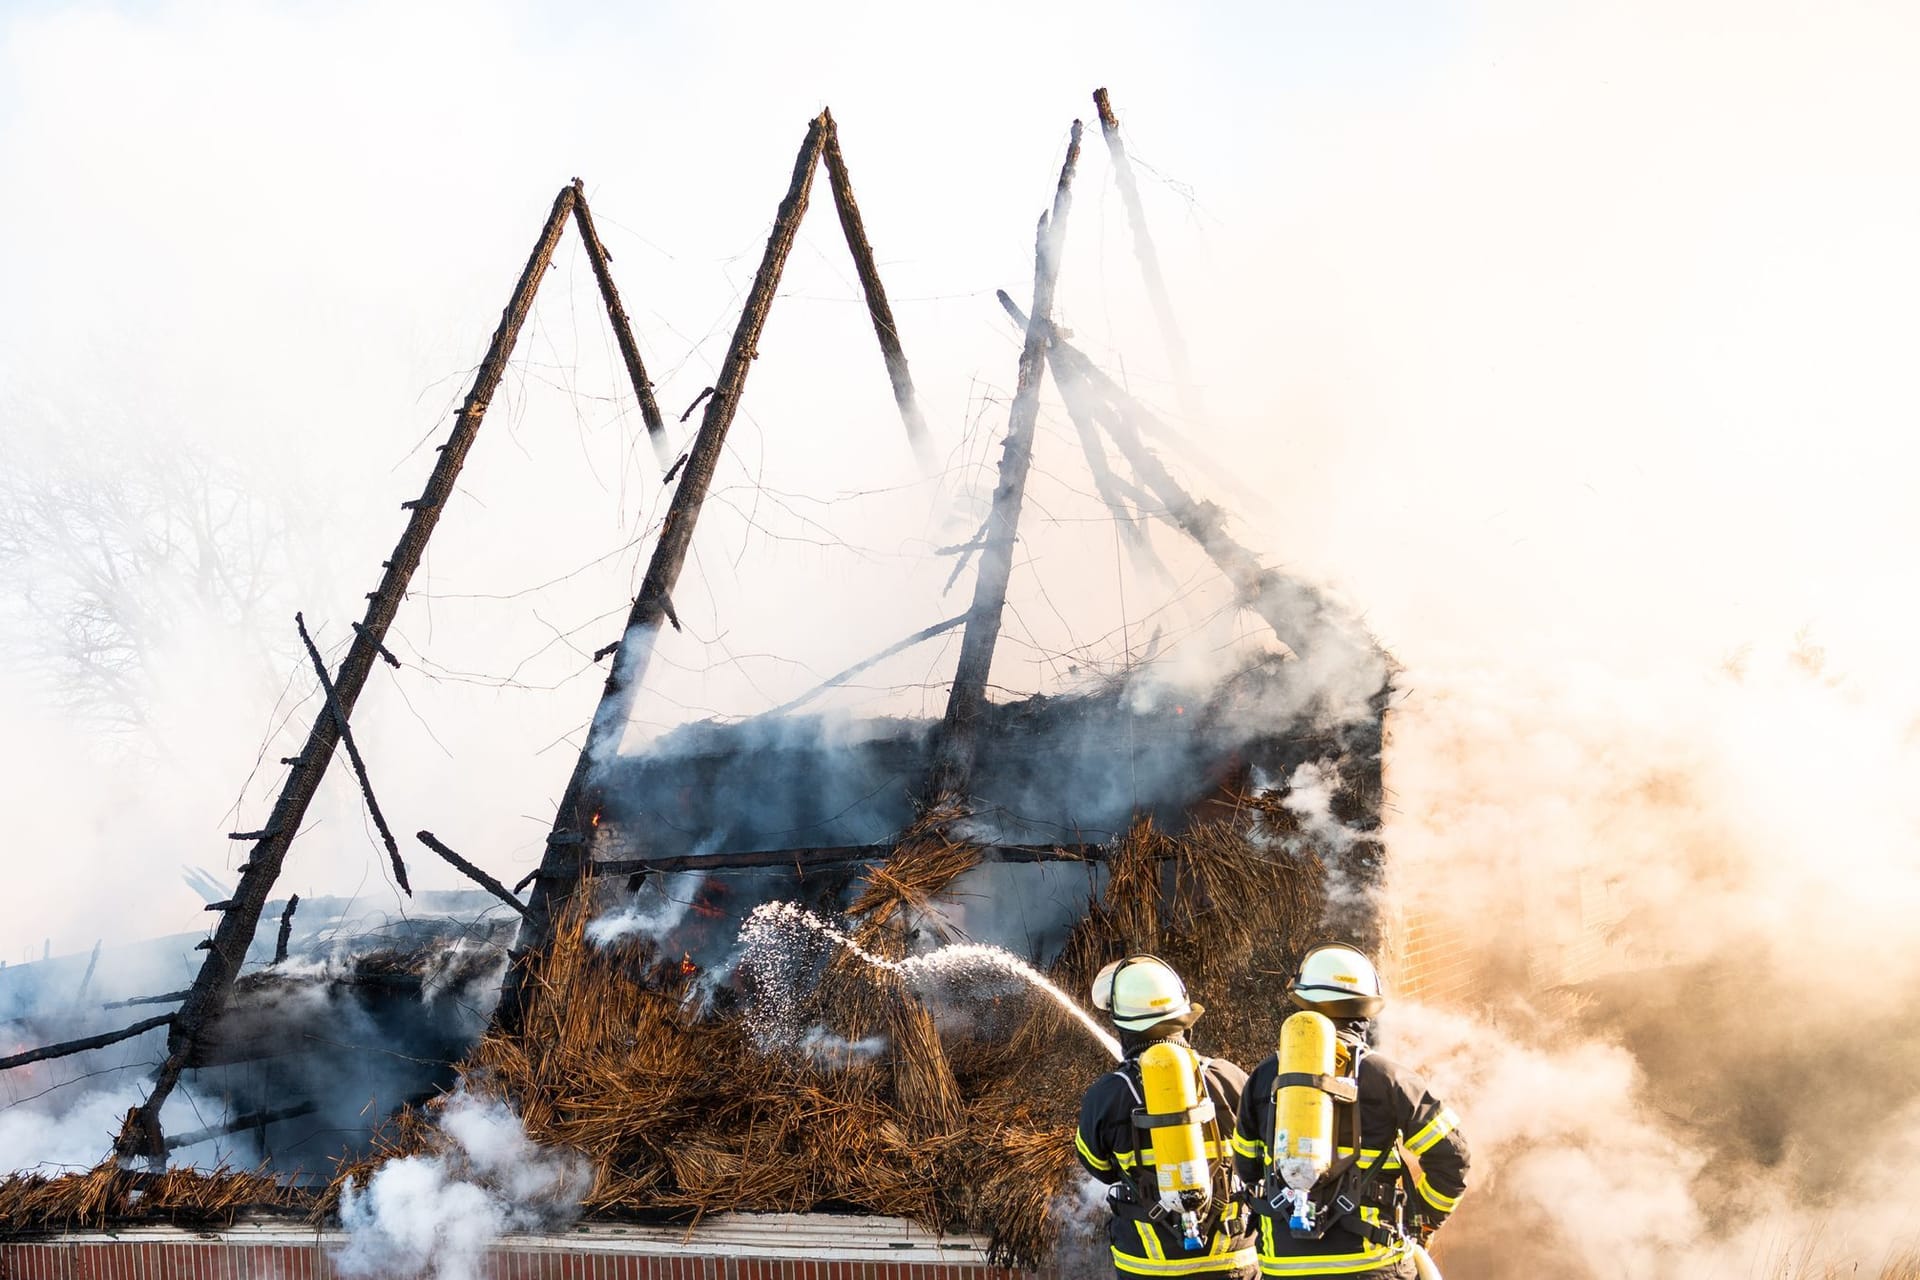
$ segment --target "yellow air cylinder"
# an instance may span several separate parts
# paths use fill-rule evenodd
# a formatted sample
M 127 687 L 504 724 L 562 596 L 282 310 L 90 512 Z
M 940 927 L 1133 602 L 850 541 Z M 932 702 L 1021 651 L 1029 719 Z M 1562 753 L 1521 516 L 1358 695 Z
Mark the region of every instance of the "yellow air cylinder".
M 1307 1085 L 1290 1085 L 1278 1089 L 1274 1161 L 1286 1186 L 1300 1192 L 1312 1188 L 1331 1166 L 1334 1156 L 1334 1100 L 1326 1091 Z M 1321 1013 L 1303 1010 L 1293 1014 L 1282 1023 L 1278 1047 L 1278 1069 L 1282 1075 L 1296 1073 L 1325 1076 L 1335 1075 L 1337 1035 L 1333 1023 Z
M 1190 1201 L 1194 1198 L 1183 1193 L 1198 1193 L 1203 1200 L 1211 1193 L 1211 1173 L 1201 1124 L 1196 1120 L 1181 1124 L 1160 1125 L 1149 1130 L 1160 1196 L 1169 1208 L 1179 1208 L 1183 1199 Z M 1138 1059 L 1146 1113 L 1155 1117 L 1187 1113 L 1200 1104 L 1198 1059 L 1191 1049 L 1162 1041 L 1145 1050 Z

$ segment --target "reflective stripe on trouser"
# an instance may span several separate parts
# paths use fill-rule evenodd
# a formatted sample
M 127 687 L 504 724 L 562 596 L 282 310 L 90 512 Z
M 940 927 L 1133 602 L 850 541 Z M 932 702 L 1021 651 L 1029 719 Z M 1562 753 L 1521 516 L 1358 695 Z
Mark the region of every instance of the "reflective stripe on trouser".
M 1411 1247 L 1403 1238 L 1386 1247 L 1362 1241 L 1360 1251 L 1322 1254 L 1280 1254 L 1277 1249 L 1275 1218 L 1260 1214 L 1259 1265 L 1262 1275 L 1310 1280 L 1314 1277 L 1364 1275 L 1378 1271 L 1392 1271 L 1411 1261 Z M 1378 1209 L 1362 1208 L 1363 1220 L 1378 1223 Z M 1280 1235 L 1284 1239 L 1292 1243 L 1291 1235 Z
M 1182 1253 L 1170 1258 L 1155 1229 L 1148 1222 L 1136 1221 L 1131 1224 L 1137 1231 L 1141 1247 L 1138 1253 L 1123 1250 L 1118 1244 L 1110 1246 L 1114 1265 L 1123 1273 L 1148 1276 L 1190 1276 L 1251 1270 L 1257 1263 L 1257 1250 L 1251 1245 L 1235 1249 L 1232 1236 L 1221 1230 L 1214 1231 L 1211 1247 L 1204 1253 Z M 1126 1229 L 1116 1221 L 1115 1226 L 1122 1234 Z

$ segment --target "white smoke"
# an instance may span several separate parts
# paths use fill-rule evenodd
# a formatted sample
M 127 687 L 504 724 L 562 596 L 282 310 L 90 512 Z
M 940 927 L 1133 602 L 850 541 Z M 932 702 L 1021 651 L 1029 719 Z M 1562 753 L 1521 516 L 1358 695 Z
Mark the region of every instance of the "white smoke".
M 487 1249 L 505 1233 L 548 1228 L 573 1216 L 591 1183 L 588 1164 L 576 1154 L 543 1147 L 530 1140 L 518 1116 L 505 1103 L 460 1092 L 450 1097 L 437 1123 L 445 1140 L 437 1152 L 388 1160 L 360 1187 L 348 1186 L 341 1198 L 341 1220 L 350 1237 L 334 1258 L 335 1268 L 346 1276 L 431 1276 L 436 1280 L 479 1280 Z
M 871 1035 L 855 1040 L 833 1032 L 821 1025 L 809 1029 L 797 1039 L 793 1048 L 816 1064 L 830 1070 L 842 1070 L 854 1065 L 874 1061 L 886 1052 L 890 1042 L 885 1036 Z
M 1104 1280 L 1114 1272 L 1108 1240 L 1108 1225 L 1111 1218 L 1107 1186 L 1076 1170 L 1068 1185 L 1050 1204 L 1049 1217 L 1058 1227 L 1059 1234 L 1053 1255 L 1048 1260 L 1049 1270 L 1064 1280 Z
M 128 1110 L 144 1100 L 145 1090 L 136 1084 L 125 1083 L 113 1088 L 93 1091 L 65 1090 L 0 1109 L 0 1169 L 55 1174 L 93 1168 L 101 1161 Z
M 696 870 L 675 873 L 660 881 L 650 878 L 633 898 L 619 908 L 596 917 L 586 925 L 586 937 L 595 945 L 605 947 L 627 938 L 638 937 L 659 942 L 683 920 L 706 877 L 706 873 Z

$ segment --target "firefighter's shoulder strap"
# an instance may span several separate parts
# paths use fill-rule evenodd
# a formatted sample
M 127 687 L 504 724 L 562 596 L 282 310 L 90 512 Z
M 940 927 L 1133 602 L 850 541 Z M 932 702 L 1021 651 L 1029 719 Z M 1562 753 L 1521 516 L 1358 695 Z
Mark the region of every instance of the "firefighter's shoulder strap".
M 1196 1123 L 1214 1129 L 1207 1135 L 1210 1139 L 1217 1138 L 1216 1109 L 1207 1077 L 1207 1069 L 1213 1060 L 1196 1056 L 1196 1093 L 1198 1100 L 1195 1106 L 1186 1110 L 1159 1115 L 1150 1114 L 1146 1109 L 1140 1089 L 1135 1088 L 1136 1107 L 1132 1113 L 1131 1124 L 1136 1131 Z M 1137 1077 L 1139 1070 L 1137 1063 L 1129 1063 Z M 1129 1077 L 1130 1088 L 1135 1084 L 1134 1078 Z
M 1275 1101 L 1281 1088 L 1306 1086 L 1317 1089 L 1328 1094 L 1340 1103 L 1355 1103 L 1358 1099 L 1357 1079 L 1326 1074 L 1299 1072 L 1282 1072 L 1277 1075 L 1274 1087 Z

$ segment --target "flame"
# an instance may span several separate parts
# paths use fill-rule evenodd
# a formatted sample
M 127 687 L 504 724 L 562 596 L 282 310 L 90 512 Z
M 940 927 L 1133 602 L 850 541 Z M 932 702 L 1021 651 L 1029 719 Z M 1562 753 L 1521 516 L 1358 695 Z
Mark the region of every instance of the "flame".
M 597 811 L 590 816 L 590 823 L 592 827 L 597 828 L 601 823 L 601 813 Z
M 683 952 L 683 957 L 679 967 L 682 976 L 690 977 L 696 975 L 699 971 L 699 966 L 692 961 L 689 953 Z
M 1183 705 L 1177 705 L 1175 709 L 1175 716 L 1184 716 L 1185 712 L 1185 709 Z

